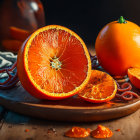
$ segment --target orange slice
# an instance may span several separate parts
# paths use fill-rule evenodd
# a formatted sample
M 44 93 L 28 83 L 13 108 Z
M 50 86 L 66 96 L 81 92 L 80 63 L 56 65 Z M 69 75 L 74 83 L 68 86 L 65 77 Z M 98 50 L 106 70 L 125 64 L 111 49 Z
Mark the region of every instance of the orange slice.
M 84 89 L 80 92 L 78 94 L 80 97 L 87 101 L 95 103 L 99 103 L 106 102 L 112 99 L 115 95 L 117 90 L 117 86 L 115 80 L 108 74 L 104 72 L 96 70 L 92 70 L 90 80 Z
M 3 40 L 2 42 L 2 46 L 3 46 L 5 50 L 13 52 L 18 52 L 18 51 L 22 44 L 22 42 L 18 40 Z
M 12 38 L 13 39 L 23 41 L 25 41 L 27 37 L 32 33 L 26 30 L 21 29 L 16 27 L 11 26 L 10 29 L 10 35 Z
M 112 137 L 113 133 L 110 129 L 104 126 L 100 125 L 98 125 L 97 129 L 91 132 L 92 137 L 97 138 L 107 138 Z
M 131 82 L 135 87 L 140 89 L 140 68 L 129 68 L 128 71 L 128 76 Z
M 79 127 L 73 127 L 65 133 L 65 136 L 73 138 L 81 138 L 88 137 L 90 135 L 90 131 L 91 131 L 88 127 L 87 129 Z
M 86 45 L 78 35 L 72 31 L 64 27 L 57 25 L 51 25 L 42 28 L 33 33 L 27 41 L 23 45 L 19 51 L 18 56 L 17 64 L 18 76 L 23 86 L 29 93 L 38 98 L 43 99 L 49 99 L 54 100 L 66 98 L 71 96 L 75 94 L 84 88 L 84 87 L 88 82 L 90 78 L 91 72 L 91 62 L 89 54 Z

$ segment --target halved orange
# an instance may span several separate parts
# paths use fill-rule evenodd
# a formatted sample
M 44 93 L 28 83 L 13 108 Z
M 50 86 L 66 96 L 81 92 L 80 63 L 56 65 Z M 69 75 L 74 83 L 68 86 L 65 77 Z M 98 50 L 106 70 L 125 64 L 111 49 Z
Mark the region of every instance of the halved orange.
M 29 38 L 23 45 L 19 51 L 18 56 L 17 64 L 18 76 L 20 81 L 23 86 L 29 93 L 38 98 L 43 99 L 49 99 L 54 100 L 66 98 L 71 96 L 75 94 L 84 88 L 84 87 L 88 82 L 90 78 L 91 72 L 91 63 L 89 54 L 86 46 L 82 39 L 75 33 L 69 29 L 58 25 L 50 25 L 37 30 Z
M 135 87 L 140 89 L 140 68 L 129 68 L 128 71 L 128 76 L 131 82 Z
M 23 41 L 25 41 L 27 37 L 32 33 L 28 31 L 23 29 L 12 26 L 10 28 L 10 35 L 12 38 L 13 39 Z
M 104 72 L 97 70 L 92 70 L 90 80 L 83 90 L 78 93 L 79 96 L 85 100 L 91 102 L 95 103 L 99 103 L 106 102 L 114 98 L 115 95 L 117 91 L 117 85 L 114 79 L 108 74 Z

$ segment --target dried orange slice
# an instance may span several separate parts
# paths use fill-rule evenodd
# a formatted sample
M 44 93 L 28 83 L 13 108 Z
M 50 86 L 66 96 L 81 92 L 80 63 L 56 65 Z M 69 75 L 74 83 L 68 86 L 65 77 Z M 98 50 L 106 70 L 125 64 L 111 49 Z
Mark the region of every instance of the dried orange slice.
M 135 87 L 140 89 L 140 68 L 129 68 L 128 71 L 128 76 L 131 82 Z
M 13 39 L 23 41 L 25 41 L 27 37 L 32 33 L 26 30 L 22 29 L 12 26 L 10 28 L 10 35 L 12 38 Z
M 65 133 L 65 136 L 73 138 L 82 138 L 86 137 L 90 135 L 90 131 L 91 131 L 88 127 L 87 129 L 79 127 L 73 127 Z
M 91 72 L 91 62 L 89 54 L 86 45 L 78 35 L 72 31 L 64 27 L 57 25 L 50 25 L 37 30 L 31 35 L 27 41 L 23 45 L 19 51 L 18 56 L 17 64 L 18 76 L 23 86 L 29 93 L 38 98 L 43 99 L 49 99 L 54 100 L 66 98 L 71 96 L 75 94 L 84 88 L 84 87 L 88 82 L 90 78 Z
M 79 96 L 85 100 L 90 101 L 88 102 L 99 103 L 106 102 L 112 99 L 115 95 L 117 90 L 117 86 L 115 80 L 108 74 L 104 72 L 97 70 L 92 70 L 90 80 L 83 90 L 78 93 Z
M 110 129 L 104 126 L 100 125 L 98 125 L 97 129 L 91 132 L 92 137 L 97 138 L 107 138 L 112 137 L 113 133 Z

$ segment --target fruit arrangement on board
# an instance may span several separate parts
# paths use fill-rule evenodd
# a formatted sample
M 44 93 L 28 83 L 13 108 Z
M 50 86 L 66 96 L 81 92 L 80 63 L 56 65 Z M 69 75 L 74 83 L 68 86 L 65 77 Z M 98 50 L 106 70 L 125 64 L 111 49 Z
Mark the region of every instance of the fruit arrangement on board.
M 19 80 L 23 87 L 33 96 L 40 99 L 58 100 L 67 98 L 72 96 L 76 94 L 83 99 L 90 102 L 94 103 L 98 103 L 107 102 L 111 100 L 116 97 L 118 99 L 127 101 L 140 96 L 132 90 L 132 86 L 130 83 L 126 82 L 121 85 L 120 86 L 116 79 L 119 77 L 125 77 L 127 74 L 132 84 L 137 88 L 140 88 L 140 27 L 132 22 L 126 20 L 121 16 L 119 20 L 108 23 L 99 33 L 96 40 L 95 46 L 96 56 L 91 56 L 83 40 L 75 33 L 69 29 L 65 27 L 57 25 L 51 25 L 43 27 L 39 29 L 32 33 L 19 29 L 15 27 L 10 27 L 10 31 L 11 35 L 15 40 L 15 42 L 8 40 L 10 41 L 3 42 L 3 46 L 8 49 L 18 50 L 18 56 L 17 61 L 11 68 L 7 69 L 0 70 L 0 72 L 7 72 L 9 78 L 5 82 L 0 84 L 0 89 L 5 89 L 13 87 Z M 16 75 L 9 74 L 17 67 L 17 71 Z M 99 71 L 99 67 L 103 67 Z M 25 42 L 22 44 L 23 40 Z

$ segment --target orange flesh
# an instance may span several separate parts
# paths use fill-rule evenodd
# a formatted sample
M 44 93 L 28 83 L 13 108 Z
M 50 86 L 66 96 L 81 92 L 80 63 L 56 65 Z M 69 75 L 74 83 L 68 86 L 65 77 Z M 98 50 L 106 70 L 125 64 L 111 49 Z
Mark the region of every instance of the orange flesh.
M 128 69 L 129 73 L 134 76 L 138 78 L 139 80 L 140 78 L 140 68 L 132 68 Z
M 88 127 L 87 129 L 78 127 L 72 127 L 72 129 L 71 129 L 65 133 L 65 136 L 69 137 L 78 138 L 82 138 L 86 137 L 90 135 L 90 131 L 91 131 Z
M 96 70 L 92 70 L 91 77 L 89 82 L 84 89 L 85 90 L 83 90 L 78 94 L 81 96 L 85 97 L 85 98 L 101 100 L 99 99 L 105 99 L 109 97 L 113 94 L 116 89 L 115 82 L 111 76 L 104 72 Z
M 128 71 L 128 76 L 131 82 L 135 87 L 140 89 L 140 68 L 129 68 Z
M 69 92 L 73 90 L 77 87 L 81 85 L 87 76 L 88 66 L 88 61 L 87 59 L 82 45 L 78 39 L 69 33 L 61 29 L 49 29 L 46 31 L 40 32 L 33 40 L 31 44 L 29 49 L 27 59 L 28 57 L 28 68 L 32 77 L 36 84 L 40 86 L 40 88 L 52 93 L 58 93 Z M 59 63 L 60 61 L 60 68 L 56 68 L 58 69 L 52 67 L 52 62 L 57 59 Z
M 108 138 L 112 136 L 113 134 L 113 132 L 108 128 L 101 125 L 98 125 L 98 128 L 95 130 L 91 132 L 92 137 L 97 138 Z

